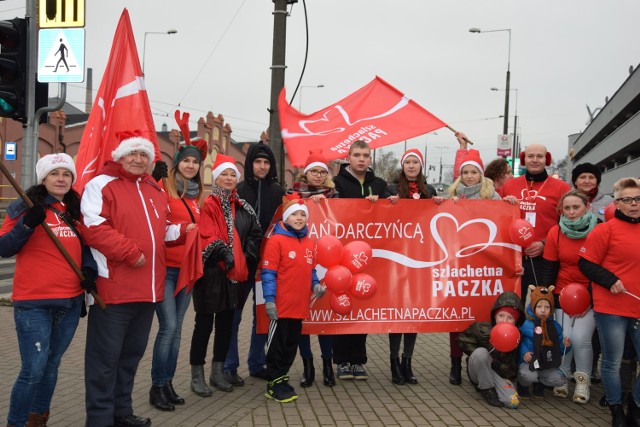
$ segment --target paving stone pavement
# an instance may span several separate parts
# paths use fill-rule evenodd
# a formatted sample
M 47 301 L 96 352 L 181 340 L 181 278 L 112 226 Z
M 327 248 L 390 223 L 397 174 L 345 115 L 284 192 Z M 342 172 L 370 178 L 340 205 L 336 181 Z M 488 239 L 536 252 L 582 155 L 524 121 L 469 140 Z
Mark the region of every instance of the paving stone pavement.
M 419 334 L 413 360 L 414 371 L 420 384 L 399 386 L 391 383 L 388 365 L 388 335 L 370 335 L 367 340 L 369 361 L 366 366 L 369 373 L 369 381 L 338 381 L 333 389 L 322 385 L 320 352 L 316 338 L 312 337 L 316 366 L 316 381 L 309 389 L 298 386 L 303 364 L 298 357 L 290 371 L 291 383 L 299 394 L 298 400 L 288 404 L 280 404 L 264 397 L 266 382 L 248 376 L 246 364 L 251 313 L 247 306 L 241 326 L 239 348 L 242 359 L 239 373 L 245 380 L 245 385 L 227 393 L 216 390 L 210 398 L 201 398 L 190 392 L 190 367 L 188 361 L 190 339 L 193 328 L 194 313 L 190 310 L 186 315 L 177 373 L 173 382 L 175 388 L 187 401 L 173 412 L 161 412 L 152 408 L 148 401 L 152 348 L 158 321 L 154 323 L 146 353 L 139 366 L 133 397 L 135 414 L 150 417 L 154 426 L 184 427 L 201 426 L 352 426 L 528 426 L 610 426 L 609 410 L 597 405 L 602 395 L 602 385 L 593 385 L 591 401 L 585 405 L 576 404 L 569 399 L 554 398 L 550 389 L 545 400 L 525 400 L 517 410 L 489 407 L 464 376 L 461 387 L 448 384 L 448 334 Z M 52 404 L 49 427 L 84 425 L 84 346 L 86 331 L 86 319 L 81 319 L 76 335 L 61 364 L 58 383 Z M 0 307 L 0 419 L 0 424 L 6 421 L 11 388 L 19 370 L 20 360 L 11 307 Z

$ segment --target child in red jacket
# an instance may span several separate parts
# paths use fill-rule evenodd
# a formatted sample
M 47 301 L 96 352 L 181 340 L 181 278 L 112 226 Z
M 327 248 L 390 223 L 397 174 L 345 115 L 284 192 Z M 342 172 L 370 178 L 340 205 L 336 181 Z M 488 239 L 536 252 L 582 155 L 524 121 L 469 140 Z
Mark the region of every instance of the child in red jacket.
M 308 209 L 298 193 L 283 196 L 282 220 L 276 224 L 273 234 L 266 243 L 262 260 L 261 276 L 267 314 L 270 320 L 268 339 L 268 349 L 266 358 L 268 383 L 266 396 L 282 403 L 291 402 L 299 397 L 289 382 L 288 372 L 295 358 L 302 329 L 302 320 L 309 316 L 309 298 L 311 290 L 318 299 L 324 295 L 326 288 L 320 283 L 315 270 L 314 242 L 307 236 Z

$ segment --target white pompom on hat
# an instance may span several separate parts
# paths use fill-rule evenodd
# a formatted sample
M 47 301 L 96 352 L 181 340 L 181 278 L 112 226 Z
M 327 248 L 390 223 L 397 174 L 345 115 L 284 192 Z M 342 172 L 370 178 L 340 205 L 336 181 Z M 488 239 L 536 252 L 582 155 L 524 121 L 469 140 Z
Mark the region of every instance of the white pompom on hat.
M 235 171 L 238 179 L 240 179 L 241 174 L 235 164 L 235 158 L 222 154 L 218 154 L 215 159 L 214 164 L 212 168 L 212 176 L 214 183 L 222 172 L 227 169 L 231 169 Z
M 145 152 L 151 161 L 155 156 L 154 144 L 149 139 L 139 136 L 133 136 L 122 140 L 118 146 L 112 153 L 112 157 L 114 161 L 117 161 L 129 154 L 135 151 Z
M 416 157 L 419 161 L 422 169 L 423 167 L 424 169 L 424 159 L 422 154 L 419 150 L 415 148 L 411 148 L 404 153 L 401 159 L 401 166 L 403 165 L 405 161 L 408 157 L 412 156 Z
M 72 158 L 68 154 L 62 153 L 57 153 L 53 154 L 49 154 L 42 157 L 36 164 L 36 174 L 38 183 L 41 183 L 51 171 L 60 168 L 68 169 L 73 175 L 73 180 L 72 184 L 75 184 L 77 176 L 75 166 Z

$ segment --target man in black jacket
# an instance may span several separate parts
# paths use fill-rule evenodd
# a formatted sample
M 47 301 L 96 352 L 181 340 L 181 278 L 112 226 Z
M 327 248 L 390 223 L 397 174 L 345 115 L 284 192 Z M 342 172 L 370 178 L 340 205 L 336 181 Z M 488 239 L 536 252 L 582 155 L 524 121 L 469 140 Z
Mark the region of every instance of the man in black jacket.
M 253 208 L 259 220 L 264 235 L 285 193 L 284 188 L 277 183 L 277 172 L 274 154 L 269 146 L 261 142 L 249 148 L 245 161 L 244 180 L 238 184 L 237 189 L 238 197 L 247 201 Z M 256 334 L 255 301 L 255 277 L 257 265 L 249 265 L 249 279 L 245 282 L 242 303 L 235 313 L 231 335 L 231 341 L 224 367 L 226 380 L 235 386 L 240 386 L 244 384 L 243 379 L 237 375 L 237 369 L 239 365 L 238 344 L 237 340 L 238 330 L 242 315 L 242 309 L 251 291 L 254 290 L 253 307 L 253 323 L 248 360 L 249 372 L 251 376 L 266 379 L 266 355 L 265 350 L 267 338 L 267 334 Z
M 369 168 L 372 162 L 371 149 L 367 143 L 361 140 L 356 140 L 349 149 L 348 164 L 342 165 L 338 174 L 334 179 L 335 185 L 340 198 L 365 198 L 375 203 L 379 197 L 388 197 L 387 184 L 383 179 L 376 176 Z M 337 377 L 342 380 L 350 379 L 359 380 L 366 380 L 368 375 L 363 365 L 367 363 L 366 346 L 367 334 L 350 334 L 346 335 L 335 335 L 333 343 L 333 351 L 334 361 L 337 365 Z

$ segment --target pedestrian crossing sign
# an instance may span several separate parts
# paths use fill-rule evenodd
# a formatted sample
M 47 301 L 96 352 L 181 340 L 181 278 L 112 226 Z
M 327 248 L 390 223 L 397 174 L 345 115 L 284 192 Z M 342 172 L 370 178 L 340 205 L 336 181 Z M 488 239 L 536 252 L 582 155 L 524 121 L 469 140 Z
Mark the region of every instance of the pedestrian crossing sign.
M 84 81 L 85 32 L 85 28 L 57 28 L 55 29 L 39 29 L 38 55 L 38 65 L 37 69 L 38 77 L 38 81 L 42 83 L 79 83 Z

